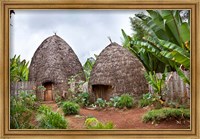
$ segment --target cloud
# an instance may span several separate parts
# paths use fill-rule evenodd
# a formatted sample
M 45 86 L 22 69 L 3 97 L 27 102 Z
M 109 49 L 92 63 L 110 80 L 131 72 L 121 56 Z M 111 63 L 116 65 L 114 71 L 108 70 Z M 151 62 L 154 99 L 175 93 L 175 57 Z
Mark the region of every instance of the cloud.
M 129 35 L 131 33 L 129 17 L 133 16 L 137 11 L 131 10 L 126 10 L 122 11 L 120 10 L 116 11 L 112 10 L 67 10 L 33 10 L 15 10 L 15 14 L 12 18 L 11 37 L 11 58 L 14 54 L 21 55 L 21 59 L 25 59 L 30 61 L 37 47 L 41 44 L 43 40 L 50 36 L 55 32 L 69 44 L 75 52 L 83 65 L 86 59 L 94 55 L 94 54 L 98 54 L 110 43 L 107 37 L 111 37 L 112 41 L 121 44 L 121 38 L 122 36 L 121 31 L 122 27 Z

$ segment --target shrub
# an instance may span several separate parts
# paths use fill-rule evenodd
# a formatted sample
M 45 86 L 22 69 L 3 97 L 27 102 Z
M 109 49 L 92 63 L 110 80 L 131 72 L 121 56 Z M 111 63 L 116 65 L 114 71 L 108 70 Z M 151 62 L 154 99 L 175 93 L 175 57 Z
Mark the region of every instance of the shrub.
M 161 108 L 163 109 L 153 110 L 152 110 L 148 112 L 144 115 L 143 116 L 143 122 L 147 122 L 152 121 L 156 122 L 164 120 L 171 118 L 180 119 L 190 119 L 190 110 L 188 109 L 183 109 L 167 108 Z
M 106 106 L 106 100 L 101 99 L 103 98 L 98 98 L 95 103 L 98 107 L 105 108 Z
M 118 103 L 120 99 L 120 97 L 119 96 L 115 96 L 112 98 L 110 98 L 110 104 L 109 102 L 110 106 L 117 107 Z
M 38 110 L 38 112 L 36 118 L 39 124 L 39 128 L 48 129 L 66 129 L 68 125 L 67 121 L 66 120 L 62 115 L 57 112 L 53 112 L 51 108 L 45 105 L 41 105 Z
M 113 129 L 113 127 L 114 127 L 112 122 L 103 123 L 99 122 L 96 118 L 92 117 L 94 118 L 87 118 L 85 121 L 85 125 L 87 129 Z
M 67 101 L 63 103 L 62 108 L 65 115 L 69 115 L 78 114 L 79 112 L 80 107 L 79 106 L 78 104 L 73 102 Z
M 88 92 L 84 92 L 79 94 L 78 93 L 77 100 L 76 101 L 79 105 L 85 107 L 83 106 L 88 106 L 89 104 L 89 93 Z
M 32 114 L 37 107 L 38 106 L 36 102 L 36 96 L 33 94 L 29 92 L 25 91 L 21 91 L 18 96 L 12 96 L 10 100 L 10 128 L 13 129 L 28 129 L 33 128 L 33 125 L 31 123 L 31 118 Z
M 150 93 L 146 93 L 148 94 L 143 94 L 142 100 L 141 98 L 139 101 L 139 107 L 144 107 L 152 104 L 153 103 L 152 94 Z
M 121 95 L 121 97 L 119 98 L 119 102 L 117 103 L 117 107 L 120 108 L 125 108 L 123 107 L 132 108 L 133 106 L 133 99 L 130 95 L 126 94 L 125 94 Z

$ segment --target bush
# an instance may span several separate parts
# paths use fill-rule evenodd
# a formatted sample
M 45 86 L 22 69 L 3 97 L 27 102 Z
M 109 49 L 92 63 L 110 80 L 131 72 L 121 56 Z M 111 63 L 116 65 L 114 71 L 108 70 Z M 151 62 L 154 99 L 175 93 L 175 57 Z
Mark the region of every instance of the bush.
M 112 98 L 110 98 L 110 101 L 109 106 L 117 107 L 118 103 L 120 99 L 120 97 L 119 96 L 115 96 Z
M 57 112 L 53 112 L 51 108 L 45 105 L 41 105 L 38 110 L 38 112 L 36 118 L 39 124 L 39 128 L 48 129 L 66 129 L 68 125 L 67 121 L 66 120 L 62 115 Z
M 89 104 L 89 93 L 88 92 L 85 92 L 78 94 L 77 98 L 76 103 L 80 104 L 78 105 L 85 107 L 83 106 L 88 106 Z
M 101 99 L 103 98 L 98 98 L 95 103 L 98 107 L 103 108 L 107 107 L 106 106 L 106 100 Z
M 29 129 L 34 128 L 32 124 L 31 123 L 31 118 L 32 114 L 37 107 L 38 106 L 36 102 L 36 96 L 30 92 L 25 91 L 21 91 L 18 96 L 12 96 L 10 100 L 10 128 L 13 129 Z
M 78 104 L 73 102 L 67 101 L 63 103 L 62 108 L 65 115 L 69 115 L 78 114 L 79 112 L 80 107 L 79 106 Z
M 117 106 L 115 107 L 122 108 L 127 107 L 128 108 L 132 108 L 133 106 L 133 99 L 130 95 L 126 94 L 125 94 L 121 95 L 121 97 L 119 99 L 118 103 L 116 104 Z
M 87 129 L 113 129 L 113 127 L 114 127 L 112 122 L 104 123 L 99 122 L 96 118 L 92 117 L 94 118 L 87 118 L 85 121 L 85 125 Z
M 163 109 L 153 110 L 152 110 L 148 112 L 144 115 L 143 116 L 143 122 L 147 122 L 151 121 L 156 122 L 172 118 L 177 119 L 190 119 L 190 110 L 188 109 L 183 109 L 167 108 L 161 108 Z
M 143 94 L 142 100 L 141 98 L 139 101 L 139 107 L 144 107 L 152 104 L 153 103 L 152 94 L 150 93 L 146 93 L 148 94 Z

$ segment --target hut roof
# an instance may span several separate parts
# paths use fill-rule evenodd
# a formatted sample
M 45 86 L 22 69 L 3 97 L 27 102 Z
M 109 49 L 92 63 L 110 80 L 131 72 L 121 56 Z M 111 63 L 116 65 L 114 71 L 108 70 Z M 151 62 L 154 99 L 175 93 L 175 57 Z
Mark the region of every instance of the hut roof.
M 43 83 L 48 82 L 58 83 L 65 82 L 71 76 L 78 74 L 80 74 L 80 79 L 84 80 L 85 79 L 82 66 L 78 58 L 72 49 L 63 39 L 56 35 L 53 35 L 44 40 L 35 52 L 30 65 L 29 70 L 29 80 L 31 81 L 35 81 Z
M 96 61 L 93 67 L 89 83 L 90 86 L 95 85 L 109 85 L 113 87 L 111 88 L 115 88 L 115 92 L 122 93 L 143 93 L 147 91 L 147 83 L 144 76 L 144 68 L 140 61 L 134 56 L 126 49 L 114 42 L 109 45 L 101 52 Z

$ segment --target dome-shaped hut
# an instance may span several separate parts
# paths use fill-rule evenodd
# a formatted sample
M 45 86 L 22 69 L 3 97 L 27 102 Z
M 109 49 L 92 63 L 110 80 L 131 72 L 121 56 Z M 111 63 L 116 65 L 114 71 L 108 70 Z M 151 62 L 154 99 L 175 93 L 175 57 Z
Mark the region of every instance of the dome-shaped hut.
M 72 49 L 63 39 L 56 35 L 53 35 L 44 40 L 41 44 L 37 49 L 32 58 L 32 60 L 29 69 L 29 79 L 30 81 L 34 81 L 39 85 L 43 85 L 46 89 L 44 96 L 42 99 L 47 100 L 53 100 L 54 98 L 54 93 L 57 92 L 61 95 L 63 95 L 63 93 L 67 93 L 68 89 L 69 89 L 68 80 L 70 78 L 73 76 L 78 75 L 76 79 L 77 80 L 85 80 L 85 79 L 82 66 L 78 58 Z
M 144 76 L 144 68 L 140 61 L 134 56 L 126 49 L 116 43 L 112 43 L 106 47 L 100 54 L 97 59 L 93 67 L 89 83 L 89 89 L 91 94 L 94 98 L 93 102 L 94 100 L 98 98 L 102 98 L 108 100 L 109 100 L 109 98 L 114 96 L 118 96 L 124 93 L 128 93 L 136 97 L 140 96 L 142 94 L 147 92 L 148 90 L 148 86 Z

